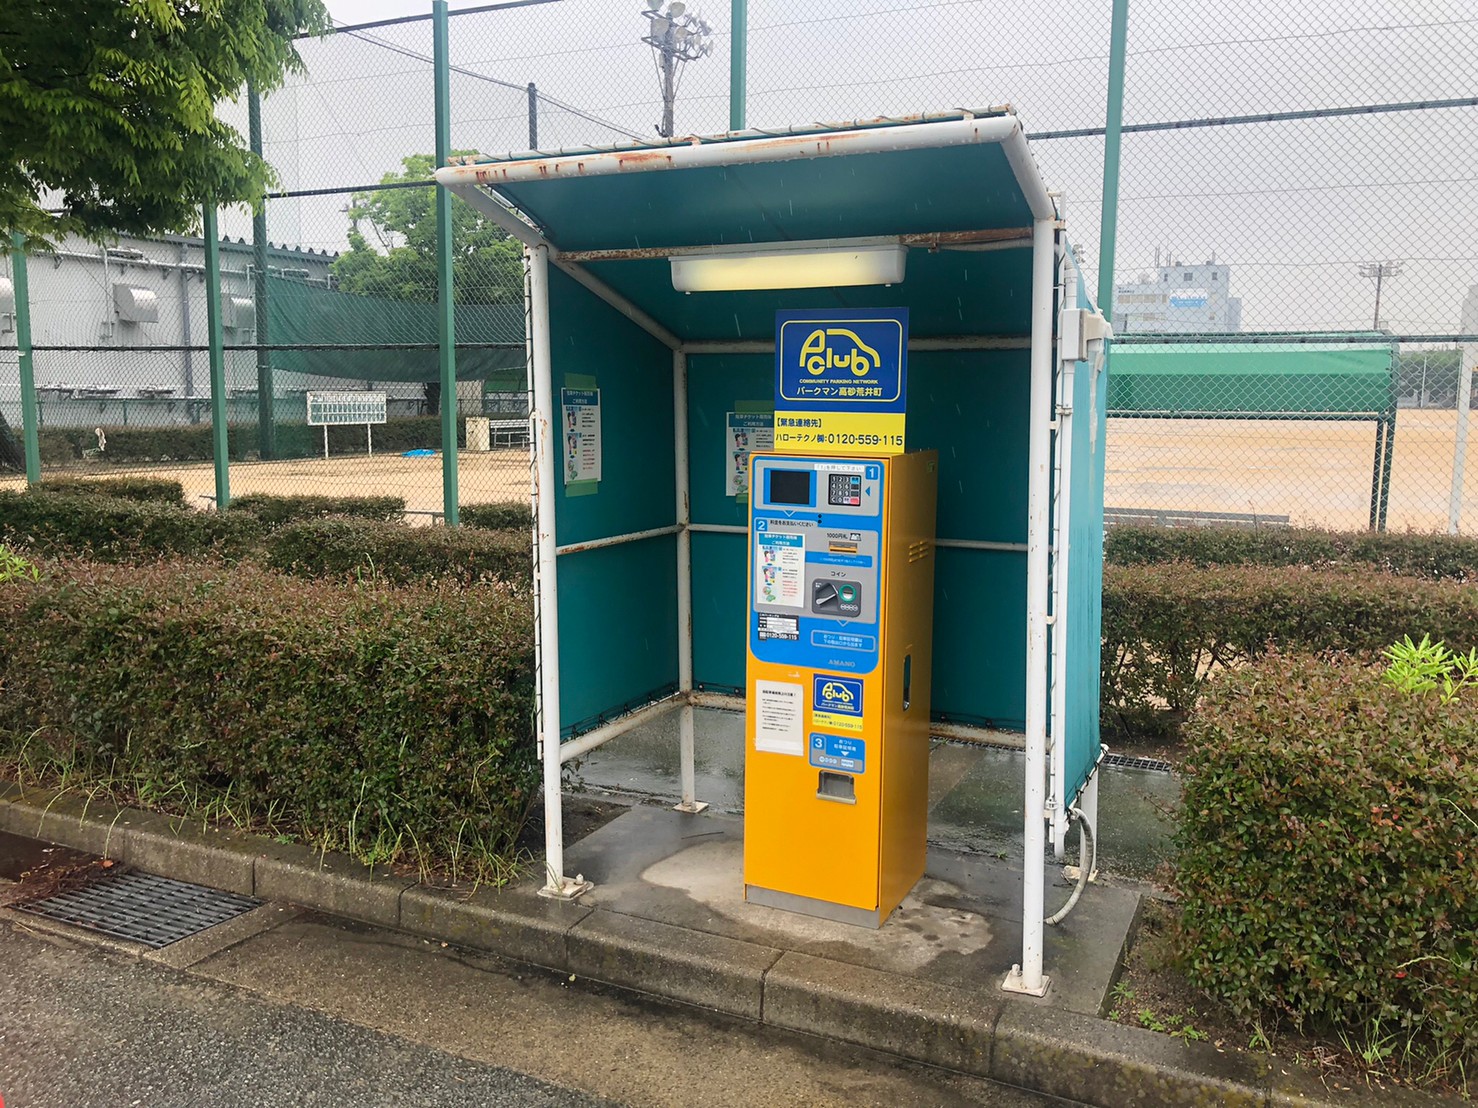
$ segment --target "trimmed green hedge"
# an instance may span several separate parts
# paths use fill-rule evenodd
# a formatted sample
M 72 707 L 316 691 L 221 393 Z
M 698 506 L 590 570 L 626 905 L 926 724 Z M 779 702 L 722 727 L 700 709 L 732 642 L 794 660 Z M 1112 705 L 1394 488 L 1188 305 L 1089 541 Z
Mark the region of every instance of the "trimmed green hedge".
M 1170 528 L 1120 525 L 1105 532 L 1105 561 L 1117 565 L 1155 564 L 1182 561 L 1203 565 L 1329 566 L 1343 564 L 1373 567 L 1385 572 L 1444 579 L 1478 581 L 1478 538 L 1441 534 L 1356 531 L 1344 532 L 1304 529 L 1209 527 Z
M 222 798 L 332 849 L 350 849 L 371 860 L 476 861 L 485 877 L 509 856 L 539 786 L 531 723 L 533 680 L 531 612 L 525 596 L 495 585 L 471 590 L 426 584 L 392 589 L 300 580 L 245 566 L 229 570 L 177 563 L 128 568 L 51 563 L 39 582 L 0 586 L 0 737 L 29 744 L 27 758 L 46 750 L 51 763 L 72 766 L 77 779 L 148 791 L 145 801 L 185 806 L 188 798 Z
M 48 557 L 83 556 L 109 562 L 137 562 L 176 557 L 234 562 L 250 557 L 297 576 L 353 577 L 403 583 L 431 579 L 471 584 L 488 579 L 527 584 L 532 572 L 528 530 L 490 531 L 473 528 L 417 527 L 381 519 L 401 510 L 399 498 L 244 497 L 224 513 L 98 496 L 24 493 L 0 490 L 0 541 Z M 318 515 L 329 509 L 362 513 L 360 519 L 350 515 Z
M 348 518 L 328 518 L 289 524 L 274 532 L 265 542 L 263 556 L 268 566 L 300 576 L 374 579 L 396 583 L 430 579 L 469 584 L 492 579 L 521 585 L 531 580 L 532 569 L 528 534 L 382 524 Z
M 183 506 L 94 495 L 34 494 L 0 489 L 0 541 L 44 554 L 87 555 L 103 561 L 141 561 L 167 556 L 238 559 L 256 548 L 264 532 L 264 526 L 251 515 L 192 510 Z
M 1175 562 L 1107 567 L 1104 574 L 1102 682 L 1103 721 L 1110 734 L 1172 734 L 1200 698 L 1209 675 L 1259 657 L 1270 645 L 1311 654 L 1343 651 L 1376 654 L 1407 633 L 1428 633 L 1461 651 L 1478 645 L 1478 589 L 1460 582 L 1385 574 L 1347 567 L 1313 570 L 1288 566 L 1210 566 Z
M 1406 695 L 1389 686 L 1375 668 L 1274 654 L 1218 683 L 1197 713 L 1189 733 L 1176 879 L 1183 922 L 1183 953 L 1190 978 L 1251 1016 L 1271 1010 L 1306 1022 L 1353 1031 L 1356 1046 L 1383 1036 L 1404 1050 L 1413 1036 L 1416 1049 L 1406 1063 L 1456 1069 L 1478 1065 L 1478 722 L 1475 697 L 1444 707 L 1436 693 Z
M 231 498 L 229 511 L 249 513 L 272 529 L 287 523 L 336 515 L 367 519 L 383 522 L 400 521 L 405 509 L 405 498 L 390 496 L 339 496 L 250 494 Z
M 462 505 L 459 509 L 459 521 L 465 526 L 491 530 L 519 530 L 530 533 L 533 525 L 532 511 L 528 502 L 503 502 L 488 504 Z
M 72 477 L 52 477 L 31 488 L 36 491 L 66 495 L 79 495 L 113 497 L 126 500 L 162 503 L 177 506 L 184 505 L 184 489 L 179 481 L 138 476 L 94 480 Z

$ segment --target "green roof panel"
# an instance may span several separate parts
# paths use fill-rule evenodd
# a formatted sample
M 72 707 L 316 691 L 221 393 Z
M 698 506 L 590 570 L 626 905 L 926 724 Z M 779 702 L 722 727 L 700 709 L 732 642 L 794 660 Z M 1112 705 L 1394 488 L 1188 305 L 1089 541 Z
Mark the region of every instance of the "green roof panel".
M 495 190 L 543 227 L 557 247 L 566 250 L 620 249 L 759 243 L 1020 227 L 1031 225 L 1031 211 L 1001 147 L 992 143 L 696 168 L 646 170 L 586 177 L 565 177 L 498 185 Z

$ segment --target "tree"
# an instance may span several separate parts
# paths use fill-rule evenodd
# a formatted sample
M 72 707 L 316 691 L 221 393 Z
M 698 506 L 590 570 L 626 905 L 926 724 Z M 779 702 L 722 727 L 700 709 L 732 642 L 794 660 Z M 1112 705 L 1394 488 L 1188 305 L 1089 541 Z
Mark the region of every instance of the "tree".
M 215 103 L 238 96 L 248 81 L 261 93 L 279 86 L 288 71 L 302 68 L 291 38 L 298 33 L 326 31 L 329 20 L 320 0 L 4 0 L 0 12 L 0 233 L 19 232 L 41 247 L 70 232 L 97 239 L 120 233 L 146 235 L 195 229 L 204 203 L 257 202 L 276 180 L 269 166 L 245 147 L 240 133 L 215 118 Z
M 436 188 L 430 181 L 435 162 L 433 155 L 421 154 L 402 158 L 403 172 L 384 175 L 382 185 L 422 184 L 426 187 L 404 187 L 355 194 L 349 213 L 351 227 L 348 239 L 350 248 L 333 263 L 331 270 L 340 290 L 413 302 L 436 302 L 438 295 L 435 204 Z M 467 204 L 453 203 L 453 297 L 458 304 L 523 304 L 522 245 Z

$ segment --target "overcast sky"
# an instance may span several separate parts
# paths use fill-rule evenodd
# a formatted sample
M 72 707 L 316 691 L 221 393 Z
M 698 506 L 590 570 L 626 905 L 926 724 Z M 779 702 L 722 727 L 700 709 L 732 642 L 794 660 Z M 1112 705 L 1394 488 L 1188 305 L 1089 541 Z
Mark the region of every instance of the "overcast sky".
M 1430 332 L 1455 328 L 1464 290 L 1478 281 L 1478 107 L 1133 135 L 1125 139 L 1117 268 L 1121 281 L 1152 269 L 1156 253 L 1232 264 L 1232 293 L 1244 297 L 1244 328 L 1358 328 L 1371 323 L 1374 289 L 1357 274 L 1360 262 L 1399 258 L 1406 270 L 1385 289 L 1382 320 L 1394 330 Z M 768 125 L 1010 102 L 1034 132 L 1102 124 L 1110 0 L 750 0 L 749 122 Z M 1470 96 L 1478 89 L 1478 14 L 1469 0 L 1313 0 L 1300 6 L 1252 0 L 1132 0 L 1125 122 L 1146 122 Z M 639 0 L 559 0 L 543 5 L 457 17 L 451 22 L 453 146 L 492 154 L 527 148 L 527 83 L 540 91 L 539 146 L 546 149 L 651 136 L 661 104 Z M 302 44 L 310 75 L 267 100 L 268 153 L 291 188 L 367 184 L 396 169 L 402 156 L 431 150 L 430 29 L 419 23 Z M 1102 142 L 1089 137 L 1033 143 L 1049 186 L 1067 192 L 1069 231 L 1093 267 L 1097 263 Z M 677 99 L 680 132 L 721 132 L 728 121 L 728 0 L 695 4 L 715 26 L 715 55 L 689 66 Z M 272 237 L 336 250 L 344 244 L 343 196 L 275 203 L 269 216 Z M 345 24 L 427 12 L 425 0 L 329 0 L 335 22 Z

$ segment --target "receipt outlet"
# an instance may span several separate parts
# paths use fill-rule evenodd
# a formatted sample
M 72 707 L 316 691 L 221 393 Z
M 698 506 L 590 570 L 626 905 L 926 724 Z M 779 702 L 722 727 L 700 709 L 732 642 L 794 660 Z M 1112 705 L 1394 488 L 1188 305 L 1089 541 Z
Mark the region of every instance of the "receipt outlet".
M 922 876 L 925 862 L 937 454 L 931 451 L 872 458 L 755 455 L 752 459 L 749 543 L 745 861 L 746 898 L 753 902 L 867 926 L 879 926 Z

